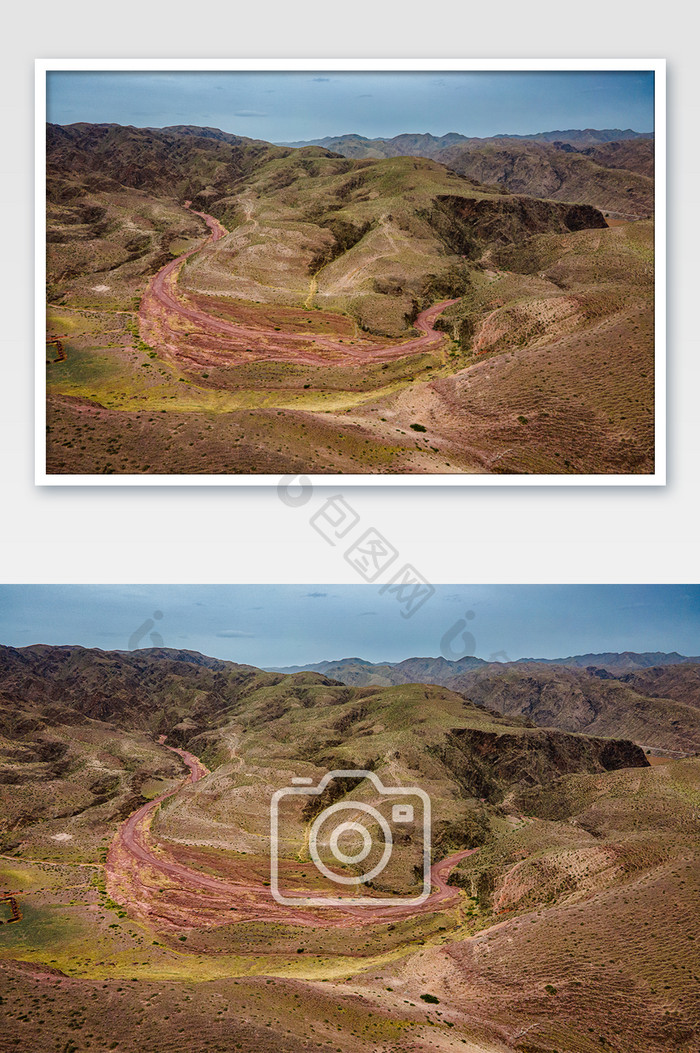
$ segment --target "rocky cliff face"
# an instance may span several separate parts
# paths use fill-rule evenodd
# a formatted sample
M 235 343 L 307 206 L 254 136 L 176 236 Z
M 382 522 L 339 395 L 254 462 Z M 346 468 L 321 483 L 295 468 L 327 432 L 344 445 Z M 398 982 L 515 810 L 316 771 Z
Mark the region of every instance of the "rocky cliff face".
M 562 776 L 574 773 L 593 773 L 632 767 L 649 767 L 648 762 L 641 748 L 626 740 L 608 740 L 568 734 L 549 729 L 534 729 L 515 734 L 508 730 L 500 734 L 472 729 L 454 729 L 448 736 L 440 758 L 468 794 L 492 802 L 498 802 L 509 792 L 534 786 L 546 786 Z
M 591 228 L 598 229 L 608 226 L 600 210 L 587 205 L 571 205 L 525 197 L 497 196 L 486 198 L 471 198 L 467 196 L 440 195 L 427 218 L 445 243 L 453 252 L 470 257 L 477 257 L 486 245 L 504 246 L 521 243 L 524 238 L 543 233 L 563 233 Z

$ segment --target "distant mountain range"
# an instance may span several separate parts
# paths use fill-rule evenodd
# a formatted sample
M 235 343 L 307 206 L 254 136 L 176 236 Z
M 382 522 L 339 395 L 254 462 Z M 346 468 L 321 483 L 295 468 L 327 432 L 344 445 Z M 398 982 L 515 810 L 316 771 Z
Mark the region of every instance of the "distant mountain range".
M 315 671 L 329 676 L 345 671 L 349 674 L 354 670 L 393 676 L 392 683 L 411 682 L 426 682 L 424 676 L 436 677 L 455 676 L 477 667 L 532 664 L 555 665 L 577 668 L 595 667 L 614 671 L 629 671 L 687 663 L 700 664 L 700 657 L 688 657 L 676 652 L 625 652 L 590 653 L 562 658 L 520 658 L 508 663 L 495 663 L 470 655 L 454 661 L 442 657 L 432 658 L 409 658 L 397 663 L 374 663 L 355 657 L 304 665 L 281 667 L 269 667 L 270 671 L 289 673 L 304 671 Z
M 440 162 L 460 174 L 484 184 L 500 185 L 510 193 L 566 201 L 581 201 L 625 218 L 646 218 L 654 213 L 654 139 L 652 133 L 639 133 L 629 129 L 571 129 L 564 131 L 543 132 L 528 136 L 506 134 L 487 138 L 471 138 L 455 132 L 440 136 L 429 134 L 401 134 L 389 139 L 369 139 L 356 133 L 283 145 L 297 147 L 317 146 L 354 159 L 379 159 L 397 156 L 421 156 Z
M 312 145 L 334 150 L 341 146 L 348 148 L 354 145 L 365 144 L 365 148 L 383 151 L 375 156 L 393 156 L 410 154 L 412 147 L 439 150 L 460 142 L 483 143 L 504 139 L 552 143 L 558 141 L 583 145 L 639 139 L 653 139 L 653 132 L 637 132 L 631 129 L 592 129 L 588 128 L 550 131 L 523 135 L 502 133 L 489 137 L 470 137 L 453 131 L 442 136 L 435 136 L 429 133 L 403 133 L 390 138 L 369 138 L 356 133 L 350 133 L 338 136 L 328 136 L 318 139 L 279 143 L 276 145 L 298 148 Z M 419 150 L 420 155 L 432 157 Z

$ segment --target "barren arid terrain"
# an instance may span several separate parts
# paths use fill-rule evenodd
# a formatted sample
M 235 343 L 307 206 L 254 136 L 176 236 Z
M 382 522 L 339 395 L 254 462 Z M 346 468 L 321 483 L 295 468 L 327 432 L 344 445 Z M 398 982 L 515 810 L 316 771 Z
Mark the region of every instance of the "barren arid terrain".
M 421 147 L 426 137 L 399 137 L 381 151 L 343 157 L 346 136 L 332 145 L 276 146 L 207 128 L 140 129 L 115 125 L 74 124 L 47 128 L 47 469 L 50 474 L 269 474 L 306 472 L 356 474 L 646 474 L 654 468 L 653 143 L 650 139 L 585 142 L 438 141 Z
M 74 647 L 0 648 L 0 1049 L 80 1053 L 87 1050 L 336 1051 L 519 1053 L 665 1053 L 700 1049 L 700 979 L 697 974 L 700 772 L 696 726 L 688 717 L 700 707 L 696 662 L 649 666 L 640 654 L 630 674 L 628 706 L 632 713 L 642 699 L 668 706 L 677 739 L 673 750 L 607 732 L 582 734 L 552 726 L 537 703 L 522 717 L 524 698 L 542 699 L 543 664 L 504 666 L 512 713 L 503 713 L 464 691 L 423 683 L 349 687 L 318 672 L 272 673 L 182 650 L 100 651 Z M 302 777 L 315 787 L 327 772 L 360 768 L 385 787 L 422 787 L 433 802 L 428 898 L 413 905 L 387 906 L 374 900 L 414 893 L 423 852 L 421 825 L 413 818 L 397 833 L 386 868 L 342 907 L 294 906 L 293 898 L 330 892 L 309 850 L 309 830 L 329 806 L 342 805 L 357 822 L 370 807 L 393 818 L 388 796 L 369 778 L 335 778 L 317 801 L 300 795 L 280 817 L 279 875 L 292 904 L 277 902 L 271 891 L 270 803 L 273 793 Z M 574 664 L 548 667 L 574 709 L 589 681 L 608 682 Z M 600 729 L 623 719 L 619 696 L 595 695 Z M 357 864 L 343 862 L 323 835 L 320 856 L 341 877 L 356 873 Z M 499 666 L 483 662 L 474 673 L 481 698 Z

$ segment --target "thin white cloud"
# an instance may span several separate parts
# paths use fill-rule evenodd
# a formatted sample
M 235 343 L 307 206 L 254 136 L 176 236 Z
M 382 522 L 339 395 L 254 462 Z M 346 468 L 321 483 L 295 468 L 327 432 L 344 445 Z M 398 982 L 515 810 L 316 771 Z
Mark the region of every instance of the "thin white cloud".
M 215 634 L 217 638 L 237 639 L 240 638 L 254 638 L 254 634 L 231 629 L 229 630 L 222 630 Z

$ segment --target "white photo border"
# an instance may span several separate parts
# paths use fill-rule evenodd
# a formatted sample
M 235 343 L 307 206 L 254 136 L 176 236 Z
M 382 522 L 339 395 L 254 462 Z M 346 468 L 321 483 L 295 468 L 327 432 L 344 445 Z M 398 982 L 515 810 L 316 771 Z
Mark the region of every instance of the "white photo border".
M 35 65 L 35 484 L 55 486 L 274 486 L 281 476 L 269 474 L 125 474 L 121 475 L 83 474 L 49 474 L 46 470 L 45 282 L 46 274 L 46 74 L 55 71 L 316 71 L 641 71 L 654 73 L 655 209 L 655 400 L 655 457 L 653 474 L 522 475 L 518 474 L 312 474 L 305 476 L 314 486 L 621 486 L 664 486 L 666 482 L 667 417 L 666 397 L 666 60 L 642 58 L 606 59 L 569 59 L 365 58 L 236 58 L 232 59 L 38 58 Z

